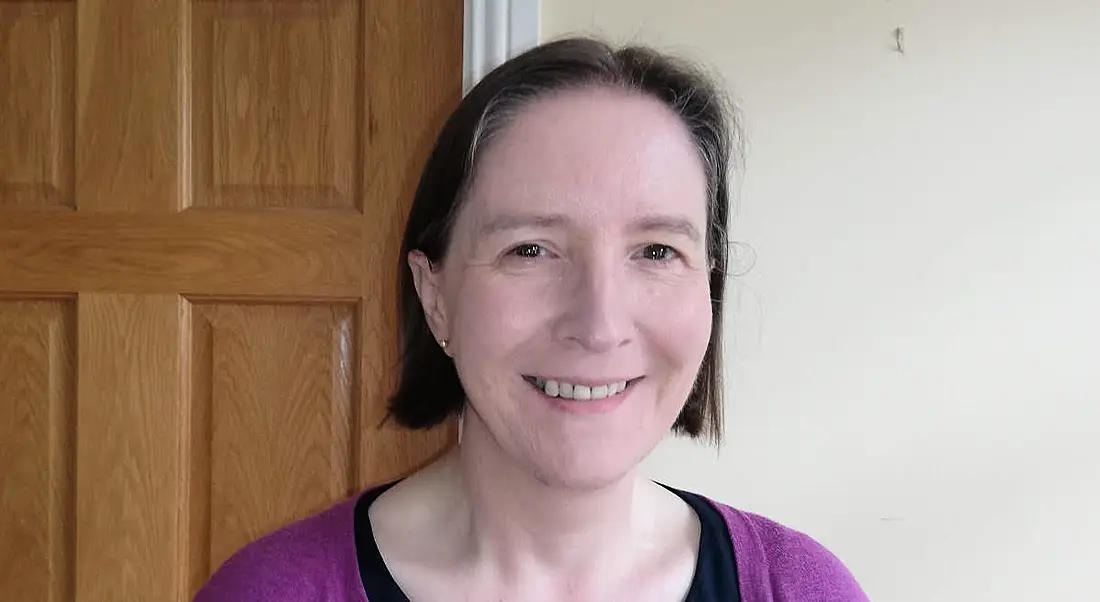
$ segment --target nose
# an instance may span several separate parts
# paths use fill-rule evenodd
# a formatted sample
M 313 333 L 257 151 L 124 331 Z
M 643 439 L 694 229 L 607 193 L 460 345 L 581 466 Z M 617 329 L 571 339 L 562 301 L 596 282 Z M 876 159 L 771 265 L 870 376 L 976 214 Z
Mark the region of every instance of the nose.
M 558 324 L 557 333 L 559 339 L 594 353 L 606 352 L 629 342 L 631 325 L 629 292 L 622 273 L 622 268 L 607 260 L 595 259 L 582 263 L 574 264 L 568 278 L 570 285 L 562 287 L 563 299 L 563 311 Z

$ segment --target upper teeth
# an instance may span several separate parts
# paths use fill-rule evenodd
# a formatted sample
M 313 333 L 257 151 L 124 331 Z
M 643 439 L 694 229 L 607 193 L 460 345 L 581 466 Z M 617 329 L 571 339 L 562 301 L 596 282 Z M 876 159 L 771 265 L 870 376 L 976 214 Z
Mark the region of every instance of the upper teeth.
M 595 386 L 588 386 L 553 380 L 546 380 L 539 378 L 536 381 L 536 385 L 551 397 L 559 397 L 568 399 L 583 400 L 601 399 L 622 392 L 627 386 L 627 381 L 621 381 Z

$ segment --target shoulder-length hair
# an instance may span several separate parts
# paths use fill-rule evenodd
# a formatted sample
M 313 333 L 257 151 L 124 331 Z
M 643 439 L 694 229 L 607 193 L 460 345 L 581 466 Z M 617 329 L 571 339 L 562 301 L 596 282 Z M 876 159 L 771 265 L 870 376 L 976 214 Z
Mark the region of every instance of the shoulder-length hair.
M 727 224 L 730 211 L 730 163 L 740 159 L 741 128 L 722 89 L 697 65 L 643 46 L 614 47 L 596 39 L 577 37 L 545 43 L 513 58 L 490 72 L 466 95 L 444 125 L 423 170 L 408 217 L 400 255 L 399 303 L 401 360 L 398 384 L 388 406 L 388 417 L 407 428 L 427 429 L 461 413 L 467 398 L 452 360 L 440 347 L 429 328 L 406 261 L 411 250 L 421 251 L 433 265 L 440 265 L 448 248 L 454 219 L 463 202 L 483 149 L 525 105 L 559 91 L 598 87 L 621 89 L 655 98 L 679 116 L 695 143 L 708 182 L 707 245 L 713 320 L 709 344 L 692 390 L 672 428 L 676 433 L 720 443 L 722 432 L 722 320 L 728 260 Z

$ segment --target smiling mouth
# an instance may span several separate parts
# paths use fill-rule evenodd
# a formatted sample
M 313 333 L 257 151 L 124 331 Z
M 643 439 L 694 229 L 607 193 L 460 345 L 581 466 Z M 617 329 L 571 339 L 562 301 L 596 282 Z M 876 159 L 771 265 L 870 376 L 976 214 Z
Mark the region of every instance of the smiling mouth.
M 642 377 L 621 381 L 611 382 L 593 386 L 578 384 L 526 375 L 523 378 L 534 387 L 547 396 L 580 401 L 598 400 L 617 395 L 625 391 L 639 381 Z

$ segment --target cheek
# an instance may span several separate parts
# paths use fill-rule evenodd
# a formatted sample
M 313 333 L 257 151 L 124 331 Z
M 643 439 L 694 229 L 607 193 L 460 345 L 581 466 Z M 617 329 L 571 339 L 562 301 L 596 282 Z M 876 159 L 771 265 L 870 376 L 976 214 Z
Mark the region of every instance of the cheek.
M 655 341 L 659 343 L 654 351 L 661 355 L 672 371 L 684 371 L 684 377 L 694 380 L 695 374 L 706 352 L 712 328 L 712 311 L 710 299 L 709 286 L 706 282 L 700 282 L 653 296 L 650 303 L 645 305 L 645 321 Z
M 516 282 L 505 282 L 498 278 L 488 277 L 467 277 L 460 288 L 451 297 L 454 301 L 451 315 L 453 332 L 462 348 L 484 358 L 506 355 L 515 347 L 535 335 L 546 319 L 547 307 L 545 291 L 533 290 L 530 283 Z

